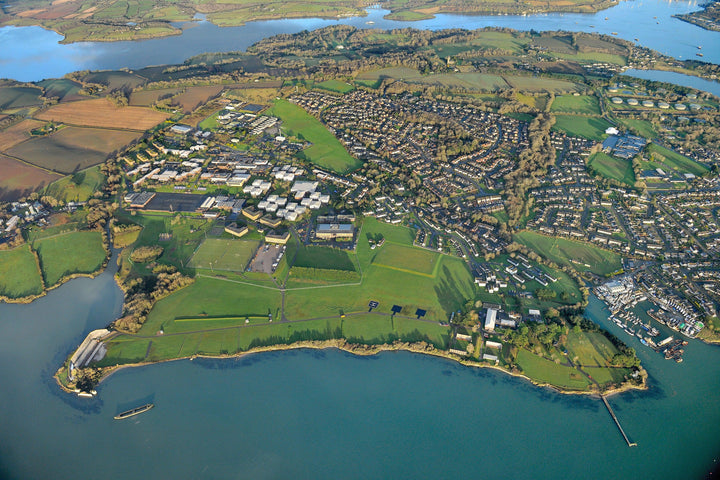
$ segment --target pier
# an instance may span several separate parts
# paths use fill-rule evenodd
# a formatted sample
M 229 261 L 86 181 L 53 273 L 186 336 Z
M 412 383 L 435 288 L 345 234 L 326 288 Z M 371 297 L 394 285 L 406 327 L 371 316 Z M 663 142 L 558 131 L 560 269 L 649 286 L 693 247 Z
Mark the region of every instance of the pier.
M 631 442 L 626 434 L 623 429 L 617 417 L 605 397 L 601 395 L 600 397 L 607 408 L 615 423 L 626 442 L 629 447 L 636 447 L 638 443 Z

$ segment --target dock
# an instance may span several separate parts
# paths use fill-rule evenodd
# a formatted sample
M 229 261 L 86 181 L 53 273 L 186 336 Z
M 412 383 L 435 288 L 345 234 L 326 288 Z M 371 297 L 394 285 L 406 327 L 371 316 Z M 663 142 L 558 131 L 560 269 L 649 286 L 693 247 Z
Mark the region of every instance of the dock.
M 636 447 L 638 443 L 631 442 L 622 427 L 617 417 L 605 397 L 601 395 L 600 397 L 607 408 L 610 414 L 626 442 L 629 447 Z

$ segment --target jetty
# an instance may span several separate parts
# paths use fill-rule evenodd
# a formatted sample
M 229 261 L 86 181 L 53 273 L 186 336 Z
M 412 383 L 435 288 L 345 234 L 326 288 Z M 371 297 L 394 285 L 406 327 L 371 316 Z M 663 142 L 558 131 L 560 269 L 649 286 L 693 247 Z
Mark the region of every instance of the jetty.
M 636 447 L 638 443 L 631 442 L 621 425 L 618 419 L 610 405 L 607 400 L 605 396 L 601 395 L 600 397 L 607 408 L 610 414 L 626 442 L 629 447 Z

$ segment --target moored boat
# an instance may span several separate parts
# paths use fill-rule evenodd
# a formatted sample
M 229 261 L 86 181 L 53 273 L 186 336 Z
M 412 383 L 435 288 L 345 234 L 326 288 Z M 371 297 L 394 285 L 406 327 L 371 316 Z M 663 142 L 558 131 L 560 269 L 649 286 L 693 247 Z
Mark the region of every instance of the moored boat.
M 145 405 L 137 407 L 133 409 L 126 411 L 114 416 L 114 419 L 118 420 L 128 418 L 145 412 L 153 408 L 155 404 L 145 404 Z

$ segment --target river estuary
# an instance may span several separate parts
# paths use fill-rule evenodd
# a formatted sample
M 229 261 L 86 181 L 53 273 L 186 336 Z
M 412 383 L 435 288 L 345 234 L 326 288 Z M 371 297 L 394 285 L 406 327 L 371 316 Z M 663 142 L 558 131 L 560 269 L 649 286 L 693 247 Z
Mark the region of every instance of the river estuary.
M 636 448 L 628 448 L 599 399 L 559 394 L 496 371 L 463 367 L 451 361 L 402 352 L 360 358 L 337 350 L 303 350 L 257 354 L 236 359 L 181 361 L 119 371 L 100 385 L 98 398 L 82 399 L 63 393 L 50 377 L 89 331 L 105 326 L 121 312 L 122 294 L 113 281 L 113 261 L 110 268 L 96 279 L 75 279 L 29 305 L 0 305 L 0 479 L 132 478 L 448 478 L 472 475 L 490 478 L 700 479 L 720 461 L 720 348 L 691 340 L 681 365 L 671 362 L 621 333 L 609 320 L 601 303 L 593 297 L 586 314 L 635 348 L 649 374 L 650 390 L 616 395 L 609 400 Z M 85 68 L 120 68 L 179 62 L 198 52 L 242 49 L 268 35 L 321 27 L 338 21 L 306 19 L 259 22 L 222 30 L 204 21 L 177 37 L 136 42 L 60 45 L 58 35 L 35 27 L 0 28 L 0 76 L 33 81 Z M 546 15 L 530 17 L 470 17 L 443 15 L 425 22 L 405 23 L 382 20 L 384 12 L 373 8 L 368 17 L 342 20 L 359 27 L 406 27 L 429 28 L 501 26 L 537 30 L 559 29 L 610 32 L 677 57 L 693 55 L 697 44 L 705 45 L 706 60 L 720 63 L 719 35 L 670 18 L 671 14 L 696 10 L 698 5 L 685 2 L 625 2 L 596 15 Z M 113 415 L 147 401 L 157 404 L 152 411 L 125 421 L 113 421 Z M 658 26 L 654 16 L 673 25 L 672 36 Z
M 63 37 L 57 33 L 37 27 L 0 27 L 0 78 L 11 78 L 22 81 L 34 81 L 62 76 L 75 70 L 98 69 L 140 68 L 150 65 L 181 63 L 191 56 L 206 52 L 234 51 L 243 50 L 263 38 L 282 33 L 295 33 L 306 29 L 311 30 L 335 24 L 347 24 L 362 28 L 413 28 L 436 30 L 459 27 L 473 29 L 493 26 L 524 30 L 551 31 L 558 30 L 595 32 L 610 35 L 616 33 L 618 37 L 630 41 L 637 39 L 639 44 L 680 59 L 696 59 L 697 47 L 703 45 L 704 61 L 720 63 L 720 47 L 720 32 L 707 31 L 671 16 L 701 9 L 697 2 L 657 0 L 630 0 L 594 14 L 577 14 L 561 13 L 521 16 L 515 15 L 498 16 L 441 14 L 432 19 L 414 22 L 391 21 L 383 18 L 389 11 L 378 8 L 370 8 L 366 17 L 344 18 L 340 20 L 318 19 L 294 19 L 250 22 L 240 27 L 218 27 L 204 20 L 187 26 L 181 35 L 147 40 L 106 43 L 88 42 L 65 45 L 58 43 Z
M 302 350 L 256 354 L 236 359 L 179 361 L 118 371 L 98 387 L 99 397 L 84 400 L 61 392 L 50 376 L 89 330 L 107 325 L 119 312 L 123 298 L 109 270 L 94 279 L 75 279 L 29 305 L 0 305 L 0 410 L 0 479 L 67 479 L 102 472 L 102 478 L 444 478 L 470 474 L 504 478 L 673 479 L 701 478 L 719 458 L 720 349 L 693 340 L 686 349 L 685 363 L 676 364 L 640 345 L 636 338 L 624 337 L 636 348 L 650 375 L 650 390 L 616 395 L 610 400 L 628 435 L 639 447 L 628 448 L 599 399 L 563 395 L 496 371 L 464 367 L 451 361 L 403 352 L 361 358 L 336 350 Z M 155 402 L 156 409 L 128 420 L 113 421 L 114 414 L 145 402 Z M 592 298 L 587 314 L 606 328 L 613 329 L 600 302 Z

